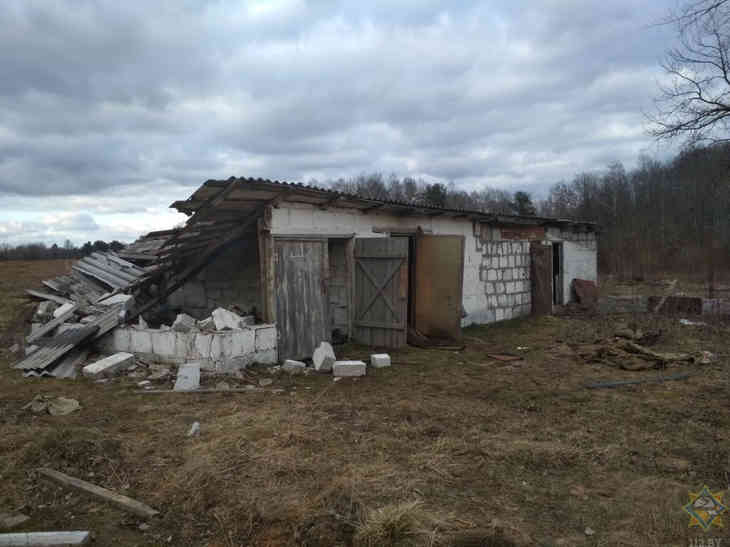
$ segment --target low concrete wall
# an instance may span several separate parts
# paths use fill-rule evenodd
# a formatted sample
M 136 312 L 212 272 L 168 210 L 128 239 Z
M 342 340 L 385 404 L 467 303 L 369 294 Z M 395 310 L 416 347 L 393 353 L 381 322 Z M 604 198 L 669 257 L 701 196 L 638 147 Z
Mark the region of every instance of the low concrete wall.
M 132 327 L 119 327 L 96 343 L 100 350 L 106 352 L 128 352 L 153 361 L 172 363 L 181 363 L 189 361 L 200 361 L 201 367 L 221 372 L 231 372 L 242 369 L 253 363 L 277 364 L 277 334 L 275 324 L 253 326 L 240 329 L 209 332 L 193 331 L 186 333 L 171 330 L 147 329 Z

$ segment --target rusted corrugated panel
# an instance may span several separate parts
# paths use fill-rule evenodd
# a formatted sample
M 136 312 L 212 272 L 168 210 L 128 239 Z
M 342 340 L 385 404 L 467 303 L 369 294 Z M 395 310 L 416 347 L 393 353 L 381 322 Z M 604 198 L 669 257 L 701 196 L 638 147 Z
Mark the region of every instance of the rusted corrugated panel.
M 423 235 L 416 238 L 414 305 L 414 327 L 421 333 L 429 337 L 459 340 L 461 336 L 462 295 L 464 256 L 464 237 L 453 235 Z

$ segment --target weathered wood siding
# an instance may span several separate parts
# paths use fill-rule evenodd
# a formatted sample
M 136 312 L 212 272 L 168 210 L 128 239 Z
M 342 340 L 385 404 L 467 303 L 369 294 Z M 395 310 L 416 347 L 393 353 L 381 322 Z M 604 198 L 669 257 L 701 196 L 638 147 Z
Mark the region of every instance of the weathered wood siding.
M 311 357 L 314 350 L 321 341 L 330 339 L 330 333 L 328 329 L 327 281 L 328 263 L 327 241 L 291 240 L 278 239 L 274 241 L 276 308 L 276 318 L 279 337 L 279 360 L 293 358 L 298 359 Z
M 379 238 L 357 239 L 355 243 L 355 284 L 353 337 L 358 342 L 369 345 L 385 347 L 399 347 L 406 344 L 407 336 L 408 261 L 408 238 L 395 237 L 391 238 Z

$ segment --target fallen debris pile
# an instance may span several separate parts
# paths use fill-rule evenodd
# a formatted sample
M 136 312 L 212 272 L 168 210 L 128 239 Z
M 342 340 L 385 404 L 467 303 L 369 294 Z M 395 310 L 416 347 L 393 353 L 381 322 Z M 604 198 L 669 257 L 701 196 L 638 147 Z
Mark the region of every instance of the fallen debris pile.
M 711 356 L 676 352 L 656 352 L 637 342 L 641 341 L 648 345 L 656 343 L 662 332 L 644 333 L 638 329 L 626 328 L 620 328 L 615 333 L 615 337 L 611 340 L 578 346 L 574 349 L 578 355 L 587 362 L 604 364 L 616 368 L 627 370 L 663 369 L 675 363 L 686 362 L 704 364 L 708 363 Z
M 122 292 L 129 291 L 146 276 L 147 271 L 110 253 L 97 253 L 82 259 L 73 265 L 71 274 L 44 281 L 43 285 L 52 292 L 29 290 L 25 291 L 30 297 L 41 300 L 33 317 L 32 330 L 25 340 L 25 357 L 13 366 L 23 370 L 26 376 L 51 376 L 70 379 L 77 375 L 79 366 L 84 362 L 88 354 L 86 347 L 119 325 L 135 307 L 134 296 Z

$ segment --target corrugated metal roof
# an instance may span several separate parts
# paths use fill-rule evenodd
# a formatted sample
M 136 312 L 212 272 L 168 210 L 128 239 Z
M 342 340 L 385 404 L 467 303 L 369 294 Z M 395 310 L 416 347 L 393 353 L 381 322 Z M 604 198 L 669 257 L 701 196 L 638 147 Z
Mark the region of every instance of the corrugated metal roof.
M 429 216 L 440 215 L 472 217 L 483 222 L 494 223 L 577 225 L 595 229 L 596 223 L 590 221 L 532 216 L 511 215 L 466 209 L 442 207 L 425 201 L 384 200 L 301 183 L 294 183 L 258 178 L 240 178 L 232 177 L 226 180 L 209 180 L 202 184 L 187 200 L 174 202 L 171 206 L 181 212 L 192 214 L 215 199 L 225 187 L 230 192 L 223 201 L 217 205 L 217 209 L 225 209 L 229 206 L 237 211 L 244 212 L 247 204 L 268 200 L 282 194 L 286 194 L 285 201 L 304 201 L 317 205 L 334 204 L 338 207 L 347 207 L 364 210 L 375 208 L 383 210 L 408 211 Z M 235 188 L 231 189 L 230 184 L 235 183 Z

